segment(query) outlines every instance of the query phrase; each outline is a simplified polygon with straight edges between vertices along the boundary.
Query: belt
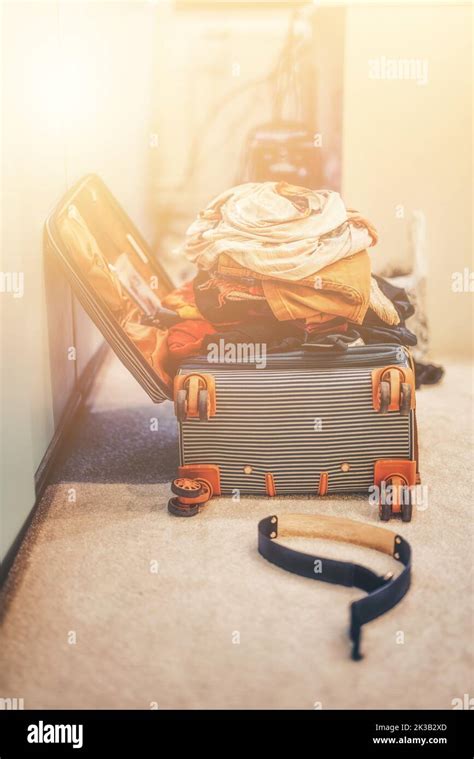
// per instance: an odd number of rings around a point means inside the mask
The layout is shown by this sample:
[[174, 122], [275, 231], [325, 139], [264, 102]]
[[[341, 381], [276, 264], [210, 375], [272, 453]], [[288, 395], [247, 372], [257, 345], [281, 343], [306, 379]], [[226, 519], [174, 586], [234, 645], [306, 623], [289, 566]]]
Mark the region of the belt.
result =
[[[411, 548], [408, 542], [399, 535], [387, 529], [343, 518], [317, 515], [272, 515], [260, 521], [258, 527], [258, 550], [263, 557], [282, 568], [302, 576], [330, 583], [359, 588], [367, 592], [367, 596], [353, 602], [350, 607], [351, 617], [349, 635], [352, 642], [352, 659], [357, 661], [363, 658], [360, 652], [361, 630], [363, 625], [390, 610], [405, 596], [410, 585], [411, 573]], [[354, 543], [386, 553], [404, 565], [403, 571], [395, 577], [391, 572], [382, 576], [365, 567], [355, 563], [324, 558], [294, 550], [276, 542], [275, 538], [296, 537], [321, 538]]]

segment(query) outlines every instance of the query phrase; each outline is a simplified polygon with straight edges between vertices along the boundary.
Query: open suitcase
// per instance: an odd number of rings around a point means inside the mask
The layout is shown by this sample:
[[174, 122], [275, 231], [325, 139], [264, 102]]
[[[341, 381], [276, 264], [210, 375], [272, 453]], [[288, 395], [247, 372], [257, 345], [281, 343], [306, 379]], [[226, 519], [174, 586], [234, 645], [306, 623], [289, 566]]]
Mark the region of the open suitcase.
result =
[[216, 364], [205, 355], [177, 364], [167, 353], [167, 330], [154, 326], [128, 281], [141, 278], [161, 298], [173, 290], [173, 283], [119, 204], [98, 177], [90, 174], [74, 185], [49, 216], [45, 225], [45, 249], [59, 260], [74, 292], [109, 344], [155, 403], [173, 399], [179, 423], [180, 468], [173, 486], [175, 513], [193, 514], [212, 495], [258, 494], [263, 496], [309, 494], [320, 496], [347, 493], [391, 493], [380, 500], [379, 515], [385, 521], [395, 513], [408, 522], [412, 514], [411, 487], [419, 482], [414, 373], [410, 352], [402, 346], [385, 344], [351, 347], [341, 354], [332, 349], [267, 354], [265, 368], [249, 362], [228, 363], [224, 358]]

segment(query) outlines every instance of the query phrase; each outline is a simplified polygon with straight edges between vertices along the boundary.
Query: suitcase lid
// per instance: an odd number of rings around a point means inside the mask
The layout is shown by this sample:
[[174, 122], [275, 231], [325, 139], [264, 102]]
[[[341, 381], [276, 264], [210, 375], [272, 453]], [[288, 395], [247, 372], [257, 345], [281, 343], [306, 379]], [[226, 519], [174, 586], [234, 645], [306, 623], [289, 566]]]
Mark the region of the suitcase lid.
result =
[[175, 288], [171, 279], [156, 260], [144, 238], [102, 180], [96, 175], [90, 173], [77, 182], [63, 197], [45, 221], [45, 249], [51, 252], [60, 263], [76, 296], [115, 352], [155, 403], [171, 398], [172, 392], [170, 375], [167, 370], [166, 332], [143, 324], [141, 318], [157, 296], [160, 300]]

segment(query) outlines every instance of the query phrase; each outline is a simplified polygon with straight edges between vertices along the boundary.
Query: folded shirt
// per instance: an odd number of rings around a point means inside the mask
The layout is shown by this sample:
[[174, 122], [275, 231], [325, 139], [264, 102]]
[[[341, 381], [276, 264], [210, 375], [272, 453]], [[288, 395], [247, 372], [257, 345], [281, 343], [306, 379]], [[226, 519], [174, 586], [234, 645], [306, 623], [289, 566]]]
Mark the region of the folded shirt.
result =
[[320, 321], [323, 314], [325, 319], [337, 316], [361, 324], [370, 310], [386, 324], [395, 325], [399, 323], [400, 318], [397, 310], [388, 297], [380, 290], [378, 279], [372, 276], [368, 252], [364, 250], [336, 262], [298, 282], [284, 281], [254, 272], [248, 268], [242, 266], [227, 253], [220, 255], [217, 264], [217, 274], [247, 279], [253, 277], [261, 281], [265, 297], [276, 318], [280, 320], [297, 319], [303, 318], [309, 321]]

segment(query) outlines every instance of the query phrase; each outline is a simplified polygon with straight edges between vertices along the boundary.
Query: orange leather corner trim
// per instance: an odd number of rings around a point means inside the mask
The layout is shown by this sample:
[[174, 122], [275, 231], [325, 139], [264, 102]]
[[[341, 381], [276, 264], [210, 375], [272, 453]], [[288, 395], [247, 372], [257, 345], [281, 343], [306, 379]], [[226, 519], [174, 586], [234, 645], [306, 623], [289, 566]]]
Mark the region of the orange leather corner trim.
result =
[[395, 477], [401, 477], [406, 483], [409, 486], [415, 485], [417, 480], [417, 466], [415, 460], [405, 460], [389, 459], [387, 460], [376, 460], [374, 468], [374, 484], [378, 486], [383, 481]]
[[173, 399], [176, 401], [177, 394], [180, 389], [188, 389], [188, 407], [187, 416], [190, 418], [199, 418], [198, 403], [198, 394], [200, 389], [208, 389], [210, 403], [209, 416], [215, 416], [217, 409], [215, 378], [209, 374], [192, 372], [187, 374], [179, 374], [175, 376], [173, 387]]
[[402, 382], [411, 385], [411, 409], [415, 409], [416, 405], [415, 380], [413, 370], [407, 367], [403, 367], [396, 365], [390, 365], [383, 367], [373, 369], [371, 373], [372, 381], [372, 395], [373, 407], [376, 411], [380, 411], [380, 398], [379, 391], [380, 383], [386, 376], [390, 376], [391, 382], [391, 399], [388, 408], [389, 411], [399, 410], [400, 386]]
[[217, 496], [221, 495], [220, 472], [218, 465], [206, 464], [190, 464], [188, 465], [183, 465], [178, 467], [178, 477], [185, 477], [193, 479], [198, 478], [206, 481], [211, 486], [212, 495]]
[[276, 488], [274, 480], [273, 474], [269, 472], [268, 472], [266, 473], [265, 474], [265, 480], [266, 492], [267, 496], [275, 496], [276, 494]]
[[328, 486], [328, 481], [329, 477], [328, 472], [325, 471], [320, 473], [318, 492], [318, 496], [323, 496], [327, 494]]

